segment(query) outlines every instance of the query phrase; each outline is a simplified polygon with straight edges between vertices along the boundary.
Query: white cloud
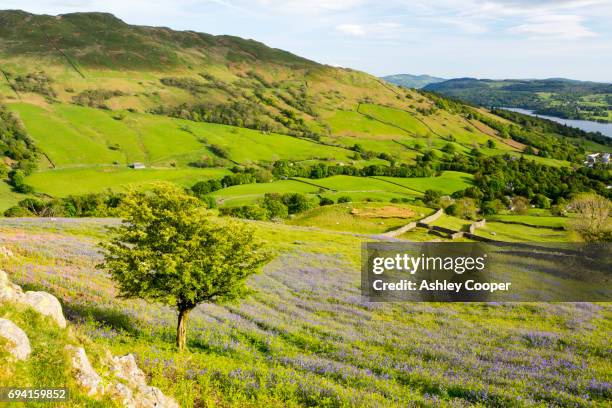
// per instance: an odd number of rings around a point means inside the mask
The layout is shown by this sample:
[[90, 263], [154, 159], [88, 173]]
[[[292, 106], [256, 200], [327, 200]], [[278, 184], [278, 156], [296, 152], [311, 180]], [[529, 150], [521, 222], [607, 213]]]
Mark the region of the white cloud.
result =
[[278, 10], [294, 12], [298, 13], [303, 12], [335, 12], [349, 10], [369, 2], [368, 0], [305, 0], [257, 0], [262, 4]]
[[531, 37], [540, 38], [565, 39], [576, 39], [597, 36], [594, 32], [583, 25], [584, 18], [576, 15], [561, 15], [549, 14], [528, 18], [525, 23], [512, 27], [509, 31], [512, 33], [526, 35]]
[[395, 38], [399, 35], [399, 31], [402, 29], [402, 25], [394, 22], [379, 22], [381, 23], [359, 24], [341, 24], [336, 26], [335, 28], [337, 32], [351, 36], [360, 37], [364, 37], [384, 39], [388, 39]]

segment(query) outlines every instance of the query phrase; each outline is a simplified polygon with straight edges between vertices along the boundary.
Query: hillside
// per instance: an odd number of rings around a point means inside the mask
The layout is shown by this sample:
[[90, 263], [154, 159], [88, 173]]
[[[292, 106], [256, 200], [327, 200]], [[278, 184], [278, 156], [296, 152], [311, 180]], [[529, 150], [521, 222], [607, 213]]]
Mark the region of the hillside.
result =
[[[606, 406], [611, 397], [609, 336], [612, 309], [608, 303], [483, 302], [479, 303], [371, 302], [361, 293], [361, 255], [365, 242], [568, 242], [612, 239], [612, 219], [607, 211], [612, 194], [612, 173], [602, 154], [612, 152], [612, 139], [513, 112], [473, 106], [429, 91], [396, 86], [363, 72], [323, 65], [252, 40], [128, 24], [107, 13], [85, 13], [45, 16], [18, 11], [0, 11], [0, 269], [0, 314], [0, 385], [67, 386], [74, 400], [58, 406], [84, 406], [185, 407], [329, 407]], [[214, 274], [227, 285], [232, 274], [246, 272], [243, 259], [228, 260], [228, 254], [245, 254], [231, 239], [245, 226], [245, 241], [257, 240], [271, 260], [247, 280], [248, 296], [235, 302], [215, 303], [226, 291], [196, 290], [213, 295], [192, 309], [185, 351], [175, 348], [178, 295], [165, 299], [169, 305], [121, 296], [121, 289], [104, 268], [102, 250], [131, 202], [161, 234], [154, 240], [148, 232], [134, 234], [161, 245], [141, 252], [131, 237], [124, 245], [130, 253], [168, 261], [161, 269], [142, 258], [118, 268], [158, 277], [169, 289], [167, 267], [191, 281]], [[1, 336], [6, 319], [14, 322], [31, 342], [31, 355], [21, 362], [10, 357], [13, 345]], [[51, 299], [61, 327], [22, 304], [28, 297]], [[94, 394], [80, 378], [85, 354], [99, 379], [105, 390]], [[539, 282], [558, 283], [547, 270], [535, 271], [526, 264], [541, 253], [511, 266]], [[164, 404], [133, 404], [129, 397], [162, 396], [171, 399]], [[159, 190], [174, 203], [153, 211], [145, 201], [157, 202]], [[171, 260], [176, 253], [191, 254], [192, 271]], [[199, 255], [203, 245], [214, 250], [214, 270]], [[201, 226], [209, 225], [222, 240], [204, 236]], [[599, 152], [596, 163], [584, 163], [587, 153]], [[135, 205], [129, 191], [143, 196]], [[154, 183], [171, 183], [155, 192]], [[130, 228], [141, 222], [132, 217]]]
[[[399, 87], [362, 72], [323, 65], [251, 40], [155, 27], [133, 26], [105, 13], [79, 13], [56, 16], [35, 15], [20, 11], [0, 11], [0, 110], [3, 120], [0, 130], [4, 159], [0, 209], [12, 208], [10, 215], [95, 215], [98, 203], [117, 200], [94, 195], [120, 194], [130, 188], [148, 188], [153, 182], [170, 181], [191, 189], [197, 184], [208, 205], [226, 207], [260, 204], [263, 197], [282, 185], [283, 194], [305, 194], [315, 202], [350, 198], [356, 201], [420, 200], [428, 183], [398, 179], [433, 179], [431, 186], [442, 193], [462, 196], [475, 183], [488, 194], [484, 202], [518, 194], [491, 183], [490, 178], [479, 178], [469, 183], [445, 183], [444, 171], [456, 171], [466, 179], [476, 173], [491, 175], [503, 168], [509, 178], [521, 173], [521, 195], [546, 194], [550, 200], [567, 199], [574, 191], [595, 190], [604, 195], [608, 173], [569, 178], [569, 167], [581, 167], [586, 153], [612, 150], [607, 141], [585, 133], [470, 106], [423, 91]], [[539, 166], [556, 169], [548, 183], [539, 183], [537, 191], [527, 187]], [[414, 189], [397, 187], [405, 184], [425, 186]], [[569, 187], [561, 191], [553, 187], [556, 182]], [[323, 179], [344, 176], [328, 185]], [[371, 177], [388, 177], [384, 183]]]
[[[485, 406], [489, 405], [560, 406], [605, 406], [610, 397], [609, 376], [609, 337], [611, 310], [610, 303], [371, 303], [363, 301], [359, 291], [360, 243], [373, 240], [374, 236], [313, 229], [309, 227], [251, 222], [257, 232], [280, 255], [248, 283], [257, 292], [239, 305], [203, 304], [193, 311], [187, 353], [177, 353], [172, 345], [176, 319], [175, 311], [159, 304], [117, 298], [112, 281], [95, 266], [102, 259], [94, 243], [105, 237], [104, 226], [117, 224], [113, 219], [40, 219], [0, 220], [0, 242], [17, 254], [2, 265], [15, 283], [54, 293], [62, 302], [72, 325], [93, 341], [85, 346], [91, 358], [94, 350], [107, 348], [115, 355], [133, 353], [152, 384], [185, 407], [287, 407], [322, 406], [388, 407], [405, 406], [416, 402], [421, 406]], [[53, 339], [49, 351], [66, 341], [44, 325], [44, 331], [36, 331], [38, 320], [14, 319], [40, 344], [50, 331]], [[11, 309], [0, 316], [11, 318], [15, 314]], [[308, 220], [300, 217], [295, 223], [306, 224]], [[309, 218], [324, 216], [318, 212]]]
[[580, 119], [612, 122], [612, 84], [579, 81], [564, 79], [524, 80], [499, 80], [464, 78], [460, 78], [427, 85], [424, 89], [436, 92], [474, 104], [487, 107], [509, 107], [530, 109], [539, 114], [555, 116], [570, 119]]
[[418, 89], [423, 88], [428, 85], [445, 81], [447, 79], [426, 75], [397, 74], [395, 75], [389, 75], [380, 78], [390, 83], [406, 88], [414, 88]]

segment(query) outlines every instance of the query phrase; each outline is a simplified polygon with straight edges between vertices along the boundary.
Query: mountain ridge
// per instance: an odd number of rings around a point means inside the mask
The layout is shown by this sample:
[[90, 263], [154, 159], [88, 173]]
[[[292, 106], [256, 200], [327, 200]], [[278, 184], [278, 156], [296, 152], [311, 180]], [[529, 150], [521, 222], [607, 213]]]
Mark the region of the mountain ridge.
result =
[[432, 76], [425, 74], [418, 75], [408, 74], [395, 74], [381, 77], [381, 79], [394, 84], [400, 86], [408, 88], [415, 88], [419, 89], [424, 87], [432, 83], [436, 83], [446, 81], [447, 79]]

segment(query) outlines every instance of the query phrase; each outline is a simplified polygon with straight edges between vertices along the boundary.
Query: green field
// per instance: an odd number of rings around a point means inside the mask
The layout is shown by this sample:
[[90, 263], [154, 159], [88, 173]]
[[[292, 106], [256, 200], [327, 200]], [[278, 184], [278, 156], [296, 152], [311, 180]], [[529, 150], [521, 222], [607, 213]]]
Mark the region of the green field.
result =
[[145, 188], [153, 182], [167, 181], [190, 187], [198, 181], [214, 178], [219, 178], [229, 173], [229, 170], [216, 168], [204, 169], [185, 168], [181, 169], [167, 168], [160, 169], [151, 168], [136, 170], [123, 167], [99, 167], [90, 168], [73, 168], [43, 171], [34, 173], [26, 179], [27, 183], [33, 186], [35, 190], [55, 197], [63, 197], [69, 195], [99, 192], [108, 189], [122, 191], [128, 188]]
[[361, 137], [379, 139], [400, 138], [402, 137], [411, 136], [411, 134], [394, 126], [389, 125], [363, 115], [354, 111], [339, 110], [326, 120], [331, 128], [332, 132], [335, 136], [351, 136], [357, 139]]
[[[295, 178], [295, 179], [318, 186], [322, 188], [340, 192], [391, 192], [408, 195], [412, 195], [418, 193], [408, 188], [371, 177], [360, 177], [340, 175], [321, 179], [313, 179]], [[395, 178], [390, 178], [394, 180]]]
[[428, 133], [429, 128], [416, 118], [415, 114], [409, 112], [394, 108], [371, 104], [360, 104], [358, 112], [373, 118], [380, 122], [389, 124], [399, 129], [403, 130], [412, 135], [424, 136]]
[[[411, 222], [422, 218], [433, 213], [432, 209], [428, 208], [403, 204], [373, 203], [347, 203], [318, 207], [297, 216], [286, 223], [290, 225], [316, 227], [330, 230], [360, 233], [373, 234], [383, 233], [400, 227]], [[355, 215], [350, 212], [354, 209], [362, 210], [388, 208], [388, 207], [410, 209], [413, 215], [405, 217], [370, 217]]]
[[4, 211], [10, 207], [15, 205], [20, 201], [26, 198], [26, 195], [20, 194], [12, 191], [12, 188], [6, 183], [0, 181], [0, 211]]
[[223, 206], [237, 206], [241, 205], [252, 204], [256, 202], [268, 193], [301, 193], [305, 194], [312, 193], [316, 193], [319, 189], [308, 184], [292, 180], [281, 180], [273, 182], [239, 185], [228, 187], [211, 194], [216, 198], [219, 204]]
[[268, 183], [262, 183], [233, 186], [211, 193], [217, 200], [220, 206], [235, 206], [253, 204], [259, 200], [267, 193], [299, 193], [308, 194], [314, 197], [325, 197], [336, 201], [341, 197], [350, 197], [352, 201], [384, 201], [388, 202], [392, 199], [407, 199], [411, 200], [421, 195], [421, 193], [390, 183], [366, 177], [340, 176], [334, 176], [329, 178], [319, 179], [296, 178], [291, 180], [281, 180]]
[[442, 227], [447, 228], [458, 231], [465, 231], [467, 227], [471, 224], [471, 221], [459, 218], [444, 214], [443, 216], [436, 220], [430, 223], [429, 225]]
[[536, 227], [540, 226], [556, 228], [566, 228], [570, 219], [566, 217], [560, 217], [548, 215], [544, 215], [540, 216], [536, 215], [506, 215], [501, 214], [490, 217], [490, 221], [502, 221], [515, 222], [527, 224]]
[[472, 184], [473, 176], [466, 173], [450, 171], [446, 171], [437, 177], [411, 178], [395, 178], [391, 177], [377, 176], [376, 179], [392, 182], [413, 190], [420, 192], [424, 192], [429, 189], [438, 190], [445, 194], [450, 194], [456, 191], [464, 189], [468, 187]]
[[[57, 168], [82, 165], [119, 163], [126, 164], [137, 161], [158, 165], [166, 165], [173, 162], [179, 165], [186, 165], [190, 162], [211, 155], [206, 146], [213, 144], [226, 148], [232, 161], [243, 163], [285, 159], [296, 160], [328, 159], [348, 161], [352, 152], [341, 148], [327, 146], [289, 136], [277, 134], [266, 134], [253, 130], [209, 123], [195, 122], [153, 115], [122, 112], [124, 118], [120, 120], [113, 118], [119, 113], [70, 105], [51, 105], [45, 108], [23, 103], [9, 105], [17, 113], [36, 142]], [[111, 146], [118, 146], [118, 150], [112, 150]]]
[[485, 226], [476, 230], [476, 235], [501, 241], [514, 242], [566, 242], [572, 240], [571, 234], [566, 231], [559, 231], [535, 227], [531, 227], [520, 225], [508, 224], [491, 221], [487, 222]]

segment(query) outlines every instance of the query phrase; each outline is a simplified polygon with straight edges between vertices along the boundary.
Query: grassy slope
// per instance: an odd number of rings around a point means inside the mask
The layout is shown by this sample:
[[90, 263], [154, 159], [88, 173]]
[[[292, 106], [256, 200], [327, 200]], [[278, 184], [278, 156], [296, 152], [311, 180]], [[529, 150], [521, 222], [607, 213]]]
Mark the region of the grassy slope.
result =
[[[324, 146], [305, 140], [278, 134], [264, 134], [257, 131], [216, 124], [194, 122], [152, 115], [123, 112], [125, 118], [121, 120], [113, 119], [118, 114], [97, 109], [66, 105], [50, 105], [44, 108], [26, 104], [10, 104], [11, 108], [17, 113], [36, 142], [57, 167], [92, 164], [111, 164], [115, 161], [125, 164], [140, 160], [148, 164], [166, 164], [173, 160], [185, 166], [188, 161], [211, 155], [206, 148], [206, 144], [215, 144], [224, 147], [229, 153], [229, 159], [241, 163], [284, 159], [305, 160], [318, 158], [327, 159], [348, 160], [349, 151], [334, 147]], [[115, 151], [108, 148], [117, 143], [121, 149]]]
[[[119, 407], [109, 399], [97, 400], [88, 396], [78, 387], [72, 375], [70, 357], [64, 349], [66, 345], [81, 345], [73, 331], [58, 328], [56, 324], [48, 317], [44, 317], [30, 308], [0, 302], [0, 318], [11, 320], [27, 334], [33, 352], [26, 361], [16, 362], [10, 359], [8, 353], [3, 351], [4, 339], [0, 337], [0, 387], [68, 388], [69, 402], [53, 403], [58, 406]], [[96, 345], [86, 345], [89, 353], [99, 351], [100, 347]], [[10, 404], [4, 401], [5, 406], [18, 406], [24, 403]], [[96, 360], [92, 360], [92, 364], [96, 364]]]
[[413, 217], [395, 217], [389, 218], [371, 217], [362, 217], [351, 214], [352, 209], [366, 209], [386, 207], [390, 204], [376, 203], [349, 203], [347, 204], [339, 204], [319, 207], [299, 215], [287, 222], [289, 225], [306, 226], [316, 227], [331, 230], [374, 234], [381, 233], [396, 229], [410, 222], [424, 217], [434, 212], [432, 209], [417, 206], [393, 204], [393, 207], [407, 208], [414, 211]]
[[377, 177], [377, 179], [389, 181], [399, 184], [407, 188], [415, 190], [420, 192], [424, 192], [429, 189], [438, 190], [445, 194], [449, 194], [455, 191], [464, 189], [470, 186], [472, 182], [473, 176], [466, 173], [450, 171], [446, 171], [437, 177], [410, 178]]
[[219, 168], [202, 169], [188, 168], [177, 169], [169, 168], [158, 169], [154, 168], [135, 170], [124, 167], [101, 167], [78, 168], [60, 169], [34, 173], [26, 179], [28, 184], [32, 185], [38, 192], [61, 197], [73, 194], [83, 194], [102, 191], [106, 189], [121, 190], [128, 188], [141, 188], [159, 181], [169, 181], [188, 187], [199, 181], [214, 178], [219, 178], [230, 173], [227, 169]]
[[318, 192], [318, 188], [311, 185], [291, 180], [282, 180], [269, 183], [263, 183], [231, 186], [213, 193], [212, 195], [216, 198], [220, 205], [227, 206], [235, 206], [251, 204], [259, 200], [267, 193], [303, 193], [305, 194]]
[[[350, 163], [355, 153], [345, 149], [359, 143], [367, 150], [389, 153], [402, 163], [413, 163], [418, 155], [429, 149], [440, 152], [452, 134], [455, 151], [466, 154], [476, 145], [486, 155], [521, 154], [516, 148], [507, 145], [486, 125], [440, 109], [432, 109], [433, 101], [413, 91], [394, 87], [364, 73], [320, 65], [252, 41], [156, 28], [130, 26], [107, 14], [86, 14], [68, 15], [58, 19], [12, 12], [0, 12], [0, 18], [7, 23], [0, 31], [0, 39], [4, 39], [2, 69], [9, 73], [12, 84], [15, 76], [43, 70], [49, 78], [57, 103], [50, 104], [39, 94], [21, 91], [18, 98], [6, 81], [1, 81], [0, 95], [19, 115], [37, 143], [56, 168], [78, 167], [87, 170], [81, 173], [53, 172], [33, 175], [29, 182], [48, 194], [63, 195], [73, 192], [92, 192], [102, 188], [129, 183], [145, 184], [153, 180], [177, 179], [184, 182], [198, 177], [185, 169], [189, 163], [213, 155], [206, 146], [212, 144], [225, 147], [232, 161], [243, 164], [268, 162], [280, 159], [297, 161], [316, 160]], [[341, 146], [333, 147], [276, 133], [266, 134], [251, 130], [144, 114], [126, 112], [128, 108], [140, 112], [162, 105], [168, 107], [202, 102], [220, 104], [232, 101], [255, 103], [265, 112], [260, 119], [268, 121], [287, 110], [321, 135], [323, 141]], [[149, 166], [160, 167], [159, 171], [117, 175], [107, 183], [100, 183], [100, 172], [96, 165], [125, 164], [141, 160]], [[73, 97], [84, 90], [122, 91], [104, 102], [113, 112], [70, 105]], [[356, 188], [347, 178], [347, 186], [336, 186], [338, 191], [349, 191], [353, 199], [377, 198], [388, 200], [404, 193], [387, 187]], [[195, 91], [162, 84], [161, 79], [167, 77], [192, 80], [206, 85]], [[454, 191], [468, 184], [449, 179], [445, 185], [433, 185], [446, 192]], [[45, 35], [53, 38], [69, 59], [49, 47]], [[80, 187], [68, 186], [68, 174], [83, 180]], [[530, 156], [535, 160], [557, 166], [569, 163]], [[420, 191], [426, 189], [418, 180], [405, 186]], [[16, 196], [1, 193], [5, 203], [15, 202]], [[497, 142], [494, 149], [482, 147], [489, 139]], [[375, 159], [354, 163], [360, 165], [385, 162]], [[161, 170], [172, 165], [182, 170], [166, 173]], [[288, 128], [276, 122], [281, 132], [289, 132]], [[50, 165], [44, 161], [39, 170], [45, 171]], [[123, 120], [113, 119], [120, 113]], [[204, 79], [211, 74], [215, 80]], [[338, 195], [329, 191], [330, 198]]]
[[172, 350], [176, 315], [171, 309], [155, 304], [115, 298], [110, 280], [94, 266], [99, 260], [93, 244], [104, 236], [100, 220], [4, 220], [0, 221], [0, 239], [20, 257], [4, 265], [16, 282], [55, 292], [80, 327], [97, 344], [110, 347], [115, 354], [134, 352], [153, 384], [174, 395], [182, 405], [254, 407], [258, 406], [285, 407], [312, 405], [381, 407], [418, 403], [424, 406], [455, 405], [485, 405], [494, 400], [503, 405], [606, 405], [610, 369], [608, 343], [612, 310], [608, 304], [539, 303], [471, 304], [404, 303], [371, 305], [359, 300], [359, 244], [367, 238], [337, 233], [305, 230], [300, 227], [252, 222], [258, 233], [280, 256], [249, 283], [258, 292], [239, 305], [201, 305], [191, 315], [188, 352], [180, 356]]

